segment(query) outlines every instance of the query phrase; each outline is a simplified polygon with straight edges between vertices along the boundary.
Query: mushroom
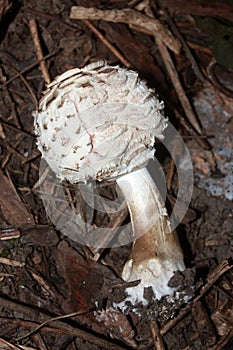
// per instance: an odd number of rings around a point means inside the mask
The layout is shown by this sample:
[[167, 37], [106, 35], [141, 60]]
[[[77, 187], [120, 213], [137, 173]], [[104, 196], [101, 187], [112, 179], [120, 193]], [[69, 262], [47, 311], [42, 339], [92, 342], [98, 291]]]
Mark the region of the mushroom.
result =
[[67, 179], [70, 183], [85, 182], [92, 180], [115, 180], [121, 191], [128, 205], [133, 229], [133, 246], [130, 256], [123, 269], [122, 276], [123, 280], [128, 281], [141, 280], [138, 285], [126, 289], [127, 299], [119, 306], [124, 308], [125, 303], [129, 300], [134, 306], [141, 301], [145, 306], [148, 302], [144, 295], [144, 288], [152, 288], [155, 299], [160, 299], [164, 296], [172, 296], [176, 290], [167, 284], [175, 272], [184, 270], [183, 255], [175, 232], [171, 232], [169, 218], [158, 189], [147, 169], [148, 161], [154, 158], [154, 145], [156, 139], [163, 140], [163, 132], [167, 126], [167, 120], [164, 116], [163, 111], [164, 104], [155, 95], [154, 90], [150, 89], [138, 76], [137, 72], [116, 66], [109, 66], [103, 60], [89, 65], [81, 69], [76, 68], [68, 71], [55, 78], [53, 82], [49, 84], [39, 104], [39, 108], [34, 114], [38, 147], [47, 163], [61, 180]]

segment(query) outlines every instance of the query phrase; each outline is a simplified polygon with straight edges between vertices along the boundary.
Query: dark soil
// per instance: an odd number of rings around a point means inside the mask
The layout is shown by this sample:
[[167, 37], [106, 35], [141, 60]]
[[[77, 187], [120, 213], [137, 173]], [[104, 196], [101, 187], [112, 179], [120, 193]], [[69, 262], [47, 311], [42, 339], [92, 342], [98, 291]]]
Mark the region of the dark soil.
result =
[[[0, 244], [0, 349], [38, 349], [42, 350], [111, 349], [228, 350], [233, 349], [233, 277], [232, 273], [233, 229], [233, 160], [232, 149], [233, 117], [233, 23], [229, 19], [229, 12], [233, 10], [232, 1], [206, 2], [201, 14], [195, 1], [178, 0], [179, 8], [173, 8], [172, 1], [164, 1], [170, 12], [163, 8], [162, 1], [143, 1], [146, 6], [136, 9], [148, 14], [148, 9], [177, 36], [177, 30], [183, 40], [180, 53], [170, 53], [183, 88], [202, 126], [202, 133], [198, 134], [188, 120], [166, 70], [166, 66], [152, 35], [121, 23], [112, 23], [101, 20], [90, 22], [69, 19], [70, 8], [77, 5], [102, 9], [122, 9], [140, 2], [121, 0], [102, 1], [98, 0], [24, 1], [14, 1], [9, 9], [9, 1], [0, 0], [0, 23], [1, 27], [0, 70]], [[114, 302], [119, 302], [124, 298], [127, 285], [120, 277], [122, 268], [130, 253], [131, 245], [96, 250], [78, 243], [64, 235], [48, 218], [40, 196], [39, 172], [40, 166], [40, 153], [37, 149], [34, 135], [32, 113], [36, 108], [45, 86], [29, 27], [30, 19], [36, 19], [40, 42], [51, 79], [69, 69], [104, 59], [110, 64], [124, 66], [122, 59], [141, 74], [165, 101], [167, 114], [188, 147], [194, 167], [194, 188], [191, 202], [185, 217], [177, 230], [184, 253], [187, 270], [183, 273], [177, 273], [170, 282], [181, 294], [190, 296], [189, 301], [179, 300], [171, 306], [167, 297], [157, 303], [151, 301], [152, 291], [147, 290], [146, 295], [150, 301], [146, 308], [139, 305], [140, 313], [134, 314], [131, 307], [125, 315], [112, 307]], [[124, 210], [118, 217], [97, 211], [91, 215], [77, 188], [64, 184], [71, 194], [75, 205], [87, 222], [97, 227], [117, 227], [130, 220]], [[178, 189], [177, 175], [170, 156], [162, 156], [163, 149], [158, 146], [157, 155], [164, 172], [168, 187], [167, 202], [170, 210], [174, 204]], [[110, 200], [116, 195], [114, 184], [97, 184], [99, 193]], [[102, 39], [95, 34], [89, 24], [94, 25], [118, 52], [114, 54]], [[44, 191], [56, 191], [50, 182]], [[179, 150], [174, 149], [173, 157], [179, 157]], [[184, 45], [191, 49], [188, 55]], [[60, 320], [55, 317], [68, 315]]]

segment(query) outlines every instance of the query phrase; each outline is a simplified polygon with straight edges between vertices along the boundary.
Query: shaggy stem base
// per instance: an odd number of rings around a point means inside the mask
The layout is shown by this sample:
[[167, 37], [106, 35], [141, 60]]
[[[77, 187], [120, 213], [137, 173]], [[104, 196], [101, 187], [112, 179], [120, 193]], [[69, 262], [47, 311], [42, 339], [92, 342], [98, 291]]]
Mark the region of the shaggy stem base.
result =
[[122, 277], [125, 281], [142, 280], [137, 287], [127, 288], [128, 299], [133, 304], [140, 302], [147, 305], [147, 301], [144, 297], [144, 288], [152, 287], [156, 300], [166, 295], [172, 295], [175, 289], [168, 286], [168, 282], [175, 272], [184, 270], [183, 255], [176, 233], [170, 231], [170, 224], [166, 209], [163, 204], [157, 187], [146, 168], [144, 168], [121, 177], [117, 182], [126, 200], [130, 213], [133, 228], [134, 238], [134, 242], [131, 254], [123, 269]]

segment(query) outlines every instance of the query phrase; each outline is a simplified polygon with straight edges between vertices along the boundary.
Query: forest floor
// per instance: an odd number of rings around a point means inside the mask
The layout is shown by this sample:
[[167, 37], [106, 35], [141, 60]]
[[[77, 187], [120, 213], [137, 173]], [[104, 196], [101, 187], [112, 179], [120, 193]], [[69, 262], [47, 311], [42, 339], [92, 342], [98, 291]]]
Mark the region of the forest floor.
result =
[[[141, 1], [111, 0], [44, 0], [36, 2], [32, 0], [13, 1], [1, 0], [0, 5], [0, 62], [0, 262], [0, 349], [81, 350], [114, 349], [221, 350], [233, 349], [233, 283], [232, 264], [233, 242], [233, 150], [233, 6], [232, 1], [145, 0]], [[33, 115], [47, 83], [68, 69], [80, 67], [99, 60], [106, 60], [109, 65], [118, 65], [137, 71], [165, 102], [166, 114], [186, 145], [192, 161], [194, 180], [190, 204], [185, 216], [177, 229], [192, 287], [192, 296], [186, 304], [178, 304], [163, 318], [160, 313], [161, 306], [150, 303], [150, 308], [142, 307], [138, 315], [130, 311], [126, 314], [113, 308], [113, 303], [121, 300], [125, 289], [125, 283], [120, 276], [131, 249], [131, 244], [104, 249], [85, 246], [63, 234], [45, 210], [42, 200], [42, 189], [54, 194], [54, 185], [49, 182], [43, 187], [44, 179], [41, 170], [41, 156], [36, 146]], [[180, 183], [176, 164], [182, 161], [180, 150], [172, 147], [172, 155], [158, 147], [156, 152], [167, 188], [167, 203], [171, 210], [178, 195]], [[74, 199], [70, 207], [76, 207], [93, 227], [117, 228], [130, 221], [126, 211], [119, 217], [96, 210], [91, 215], [77, 188], [73, 190], [65, 183], [67, 197], [72, 191]], [[111, 201], [116, 194], [114, 184], [98, 184], [100, 194]], [[78, 12], [80, 18], [70, 19], [71, 6], [85, 6], [88, 10]], [[107, 11], [118, 10], [118, 21], [115, 14]], [[92, 7], [101, 10], [98, 17]]]

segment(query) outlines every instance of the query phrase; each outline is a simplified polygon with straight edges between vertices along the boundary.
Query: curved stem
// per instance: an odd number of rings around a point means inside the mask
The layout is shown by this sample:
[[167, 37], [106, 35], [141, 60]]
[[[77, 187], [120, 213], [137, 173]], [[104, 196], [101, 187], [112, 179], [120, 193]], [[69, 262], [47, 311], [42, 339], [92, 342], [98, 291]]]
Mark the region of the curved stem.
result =
[[159, 193], [158, 189], [146, 168], [144, 168], [123, 176], [117, 180], [117, 182], [127, 202], [130, 213], [133, 228], [134, 242], [131, 254], [123, 269], [122, 278], [127, 281], [131, 281], [139, 279], [141, 280], [140, 284], [135, 287], [127, 289], [128, 294], [132, 296], [133, 302], [140, 301], [146, 303], [143, 294], [145, 287], [152, 287], [156, 299], [160, 299], [163, 295], [170, 295], [174, 293], [174, 288], [169, 288], [168, 283], [175, 271], [184, 270], [183, 255], [176, 233], [170, 231], [170, 225], [168, 215]]

